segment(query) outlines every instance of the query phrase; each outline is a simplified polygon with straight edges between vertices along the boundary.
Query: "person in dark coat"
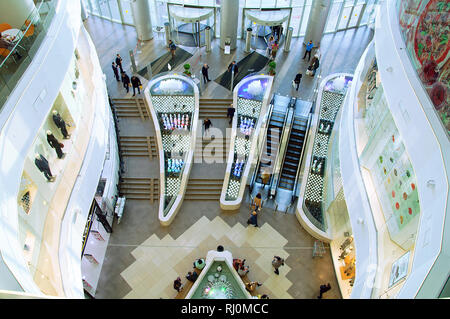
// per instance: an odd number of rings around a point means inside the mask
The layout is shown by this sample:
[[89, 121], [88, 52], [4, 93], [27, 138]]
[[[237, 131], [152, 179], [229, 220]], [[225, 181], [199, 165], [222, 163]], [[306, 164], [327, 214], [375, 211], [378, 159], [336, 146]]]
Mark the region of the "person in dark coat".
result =
[[56, 152], [59, 159], [63, 158], [65, 154], [63, 153], [61, 148], [61, 144], [52, 133], [52, 132], [48, 130], [46, 133], [47, 133], [47, 140], [50, 146], [55, 149]]
[[229, 108], [227, 110], [227, 118], [230, 118], [229, 124], [231, 124], [234, 116], [235, 111], [235, 107], [234, 109], [233, 104], [231, 104]]
[[140, 86], [142, 85], [140, 79], [136, 76], [134, 74], [131, 78], [131, 82], [133, 89], [133, 96], [135, 96], [135, 89], [137, 88], [138, 90], [138, 94], [140, 94]]
[[183, 286], [182, 281], [181, 283], [181, 279], [182, 278], [178, 277], [177, 278], [174, 282], [173, 286], [176, 291], [177, 289], [177, 292], [180, 292], [182, 290]]
[[247, 224], [250, 224], [256, 227], [258, 227], [257, 220], [257, 212], [255, 211], [253, 211], [250, 216], [250, 217], [247, 222]]
[[186, 276], [186, 279], [192, 282], [195, 282], [198, 277], [198, 274], [194, 271], [191, 272], [190, 270]]
[[203, 124], [205, 128], [205, 136], [208, 131], [209, 133], [209, 129], [212, 125], [211, 120], [210, 122], [209, 118], [206, 118], [203, 123]]
[[171, 53], [172, 56], [172, 60], [175, 56], [176, 48], [176, 46], [171, 39], [170, 41], [169, 39], [169, 49]]
[[327, 285], [321, 285], [320, 288], [320, 295], [316, 298], [321, 299], [322, 299], [322, 297], [323, 293], [324, 293], [330, 290], [331, 288], [331, 286], [329, 282]]
[[112, 67], [115, 77], [117, 81], [120, 81], [118, 70], [118, 69], [117, 65], [113, 62], [112, 63]]
[[117, 66], [120, 68], [121, 73], [123, 72], [122, 61], [122, 59], [119, 53], [118, 55], [117, 53], [115, 61]]
[[70, 136], [67, 131], [66, 124], [65, 122], [56, 110], [54, 110], [53, 113], [53, 120], [56, 126], [60, 129], [62, 134], [64, 137], [64, 139], [66, 139], [70, 138]]
[[54, 181], [54, 177], [51, 172], [49, 166], [49, 164], [46, 158], [40, 154], [36, 154], [35, 159], [35, 164], [38, 169], [42, 172], [49, 182], [53, 182]]
[[228, 67], [228, 71], [230, 72], [234, 71], [234, 72], [235, 77], [238, 72], [238, 67], [236, 63], [236, 61], [232, 61]]
[[312, 68], [312, 76], [314, 76], [319, 66], [319, 60], [317, 56], [314, 56], [313, 60], [311, 64]]
[[127, 93], [129, 92], [130, 80], [129, 76], [124, 72], [122, 72], [122, 82], [125, 89], [126, 87]]
[[202, 73], [204, 81], [204, 83], [209, 82], [210, 80], [208, 76], [208, 72], [209, 66], [206, 64], [204, 64], [202, 68]]
[[303, 75], [299, 72], [295, 77], [294, 82], [296, 85], [296, 91], [298, 91], [302, 76]]

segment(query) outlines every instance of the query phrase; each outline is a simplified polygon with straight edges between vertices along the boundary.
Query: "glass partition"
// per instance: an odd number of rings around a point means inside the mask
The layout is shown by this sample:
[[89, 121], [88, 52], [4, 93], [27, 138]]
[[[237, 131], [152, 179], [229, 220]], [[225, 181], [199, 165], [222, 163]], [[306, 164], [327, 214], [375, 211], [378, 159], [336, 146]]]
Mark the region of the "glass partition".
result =
[[[39, 48], [41, 43], [45, 37], [55, 13], [55, 5], [56, 1], [42, 1], [37, 3], [34, 10], [30, 13], [22, 26], [17, 30], [11, 29], [16, 34], [7, 36], [7, 40], [9, 40], [11, 44], [8, 49], [0, 49], [0, 110], [31, 62]], [[6, 29], [3, 33], [10, 31]]]
[[397, 0], [396, 4], [400, 29], [411, 63], [416, 70], [429, 97], [445, 128], [447, 134], [450, 134], [450, 73], [449, 50], [450, 47], [449, 38], [450, 4], [446, 1], [428, 0]]

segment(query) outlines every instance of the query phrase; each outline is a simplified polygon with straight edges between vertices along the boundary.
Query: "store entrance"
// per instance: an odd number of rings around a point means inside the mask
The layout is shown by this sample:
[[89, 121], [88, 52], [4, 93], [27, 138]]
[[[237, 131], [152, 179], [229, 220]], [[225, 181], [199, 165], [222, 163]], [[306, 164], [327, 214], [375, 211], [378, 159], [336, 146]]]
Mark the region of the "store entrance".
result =
[[279, 46], [284, 42], [286, 32], [289, 27], [290, 16], [292, 12], [292, 8], [282, 9], [243, 9], [243, 21], [241, 38], [245, 38], [245, 31], [248, 27], [252, 29], [252, 36], [251, 47], [254, 49], [266, 50], [267, 48], [270, 36], [273, 35]]
[[205, 40], [205, 30], [207, 26], [211, 27], [211, 39], [215, 33], [216, 19], [216, 7], [204, 7], [184, 6], [168, 4], [169, 22], [170, 23], [171, 37], [176, 44], [192, 47], [201, 47], [206, 45]]

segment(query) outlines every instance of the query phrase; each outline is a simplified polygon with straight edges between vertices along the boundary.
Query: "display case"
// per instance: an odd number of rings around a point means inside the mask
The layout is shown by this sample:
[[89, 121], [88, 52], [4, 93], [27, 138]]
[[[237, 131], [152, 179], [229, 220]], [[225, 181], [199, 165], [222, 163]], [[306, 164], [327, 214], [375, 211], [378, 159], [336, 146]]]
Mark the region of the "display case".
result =
[[270, 92], [272, 85], [273, 77], [262, 74], [260, 75], [250, 75], [244, 78], [235, 88], [233, 94], [233, 104], [236, 109], [232, 124], [232, 129], [230, 143], [230, 149], [227, 162], [227, 167], [220, 201], [222, 209], [229, 210], [234, 210], [239, 208], [245, 188], [250, 170], [255, 167], [255, 156], [262, 145], [260, 133], [263, 129], [263, 120], [268, 108]]
[[156, 78], [151, 81], [145, 91], [145, 96], [147, 100], [155, 127], [159, 151], [161, 192], [160, 199], [159, 216], [160, 222], [164, 225], [170, 224], [181, 205], [192, 164], [198, 119], [199, 99], [199, 91], [197, 85], [189, 78], [183, 75], [175, 73], [167, 73]]

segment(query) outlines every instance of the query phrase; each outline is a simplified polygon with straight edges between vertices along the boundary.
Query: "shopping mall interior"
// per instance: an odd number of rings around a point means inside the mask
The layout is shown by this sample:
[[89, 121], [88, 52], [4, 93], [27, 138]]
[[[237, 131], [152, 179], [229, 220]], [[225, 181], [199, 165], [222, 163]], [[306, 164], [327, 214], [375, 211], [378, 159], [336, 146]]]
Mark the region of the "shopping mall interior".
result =
[[450, 299], [450, 246], [449, 185], [450, 161], [450, 82], [449, 39], [450, 3], [439, 0], [1, 0], [0, 5], [0, 254], [0, 298], [80, 299]]

